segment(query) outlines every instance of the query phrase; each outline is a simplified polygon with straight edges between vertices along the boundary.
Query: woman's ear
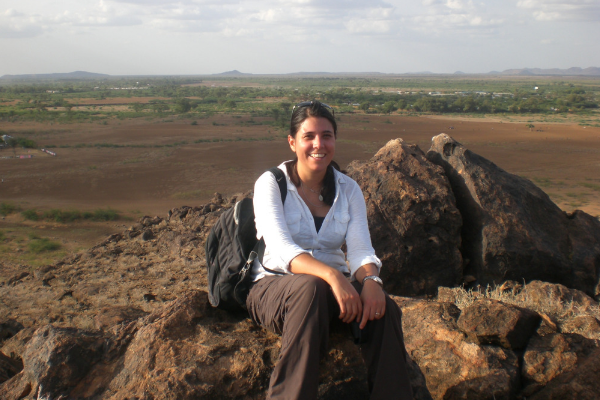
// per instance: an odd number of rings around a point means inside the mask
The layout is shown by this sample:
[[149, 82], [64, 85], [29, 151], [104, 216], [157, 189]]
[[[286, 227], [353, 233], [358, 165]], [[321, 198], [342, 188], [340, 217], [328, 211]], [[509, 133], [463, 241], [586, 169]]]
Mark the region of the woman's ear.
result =
[[288, 142], [291, 149], [295, 154], [295, 139], [290, 135], [288, 135]]

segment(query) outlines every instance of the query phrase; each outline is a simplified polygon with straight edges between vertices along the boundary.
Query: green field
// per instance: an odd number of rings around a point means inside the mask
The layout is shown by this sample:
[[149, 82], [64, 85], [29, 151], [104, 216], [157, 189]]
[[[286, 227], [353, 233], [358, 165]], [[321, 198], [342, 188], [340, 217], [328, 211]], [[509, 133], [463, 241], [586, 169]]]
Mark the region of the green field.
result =
[[503, 117], [530, 115], [561, 119], [577, 117], [582, 125], [597, 126], [600, 95], [600, 79], [583, 77], [543, 77], [419, 76], [391, 75], [350, 77], [341, 75], [304, 77], [284, 76], [215, 77], [154, 77], [108, 78], [100, 80], [58, 80], [54, 81], [0, 80], [0, 121], [12, 122], [30, 121], [64, 123], [75, 122], [106, 123], [111, 120], [123, 120], [132, 118], [174, 120], [182, 116], [197, 119], [207, 118], [217, 113], [269, 117], [273, 126], [286, 126], [293, 103], [307, 99], [319, 99], [335, 107], [337, 115], [357, 112], [387, 114], [392, 113], [423, 113], [469, 115], [495, 115]]

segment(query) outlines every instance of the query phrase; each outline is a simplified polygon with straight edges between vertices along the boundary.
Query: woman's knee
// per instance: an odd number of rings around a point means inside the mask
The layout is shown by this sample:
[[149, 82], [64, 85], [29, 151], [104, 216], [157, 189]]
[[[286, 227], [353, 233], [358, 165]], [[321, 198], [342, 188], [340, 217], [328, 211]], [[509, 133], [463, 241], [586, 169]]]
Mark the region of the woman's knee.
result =
[[322, 279], [313, 275], [301, 274], [295, 275], [295, 281], [290, 292], [290, 296], [293, 300], [292, 302], [296, 305], [304, 304], [306, 306], [327, 305], [328, 297], [328, 293], [331, 291], [329, 285]]

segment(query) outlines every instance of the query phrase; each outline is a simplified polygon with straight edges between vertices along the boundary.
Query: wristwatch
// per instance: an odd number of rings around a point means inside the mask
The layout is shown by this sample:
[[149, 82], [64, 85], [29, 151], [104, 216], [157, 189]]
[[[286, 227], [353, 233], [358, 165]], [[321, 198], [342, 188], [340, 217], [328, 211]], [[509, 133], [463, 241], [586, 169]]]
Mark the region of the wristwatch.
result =
[[369, 275], [365, 277], [364, 277], [362, 281], [362, 285], [364, 285], [367, 280], [372, 280], [379, 284], [381, 286], [383, 286], [383, 282], [378, 276], [374, 275]]

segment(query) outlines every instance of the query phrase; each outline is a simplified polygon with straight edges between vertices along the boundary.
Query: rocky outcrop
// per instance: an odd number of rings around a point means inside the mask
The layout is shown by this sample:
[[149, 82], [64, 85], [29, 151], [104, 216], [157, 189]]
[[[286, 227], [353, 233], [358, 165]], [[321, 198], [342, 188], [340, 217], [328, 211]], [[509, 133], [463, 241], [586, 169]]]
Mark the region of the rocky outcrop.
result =
[[388, 292], [401, 295], [435, 294], [439, 286], [452, 286], [462, 282], [462, 260], [460, 252], [460, 237], [461, 219], [448, 181], [440, 168], [427, 161], [424, 153], [415, 145], [409, 145], [398, 139], [389, 142], [367, 162], [352, 162], [348, 168], [348, 173], [362, 188], [366, 201], [371, 239], [376, 252], [386, 267], [381, 274]]
[[598, 239], [600, 232], [600, 222], [582, 212], [576, 213], [569, 218], [554, 204], [544, 192], [526, 179], [510, 174], [489, 161], [470, 151], [448, 135], [442, 134], [433, 138], [431, 147], [427, 154], [428, 159], [443, 168], [450, 181], [463, 220], [462, 253], [465, 260], [465, 274], [474, 276], [477, 283], [483, 285], [498, 284], [506, 280], [540, 280], [557, 283], [580, 289], [593, 296], [597, 295], [600, 272], [600, 247]]
[[[28, 345], [23, 359], [24, 369], [0, 388], [0, 399], [70, 398], [103, 399], [142, 398], [171, 398], [176, 399], [229, 398], [259, 399], [264, 397], [271, 369], [278, 356], [279, 338], [255, 325], [243, 314], [237, 316], [211, 307], [206, 292], [192, 291], [146, 316], [130, 322], [124, 321], [104, 331], [89, 331], [72, 328], [59, 328], [49, 325], [39, 328]], [[332, 346], [329, 356], [323, 361], [319, 392], [322, 399], [360, 399], [368, 396], [364, 367], [359, 350], [352, 342], [348, 330], [337, 330], [332, 333]], [[415, 364], [411, 362], [411, 373], [418, 399], [430, 399], [422, 374]]]

